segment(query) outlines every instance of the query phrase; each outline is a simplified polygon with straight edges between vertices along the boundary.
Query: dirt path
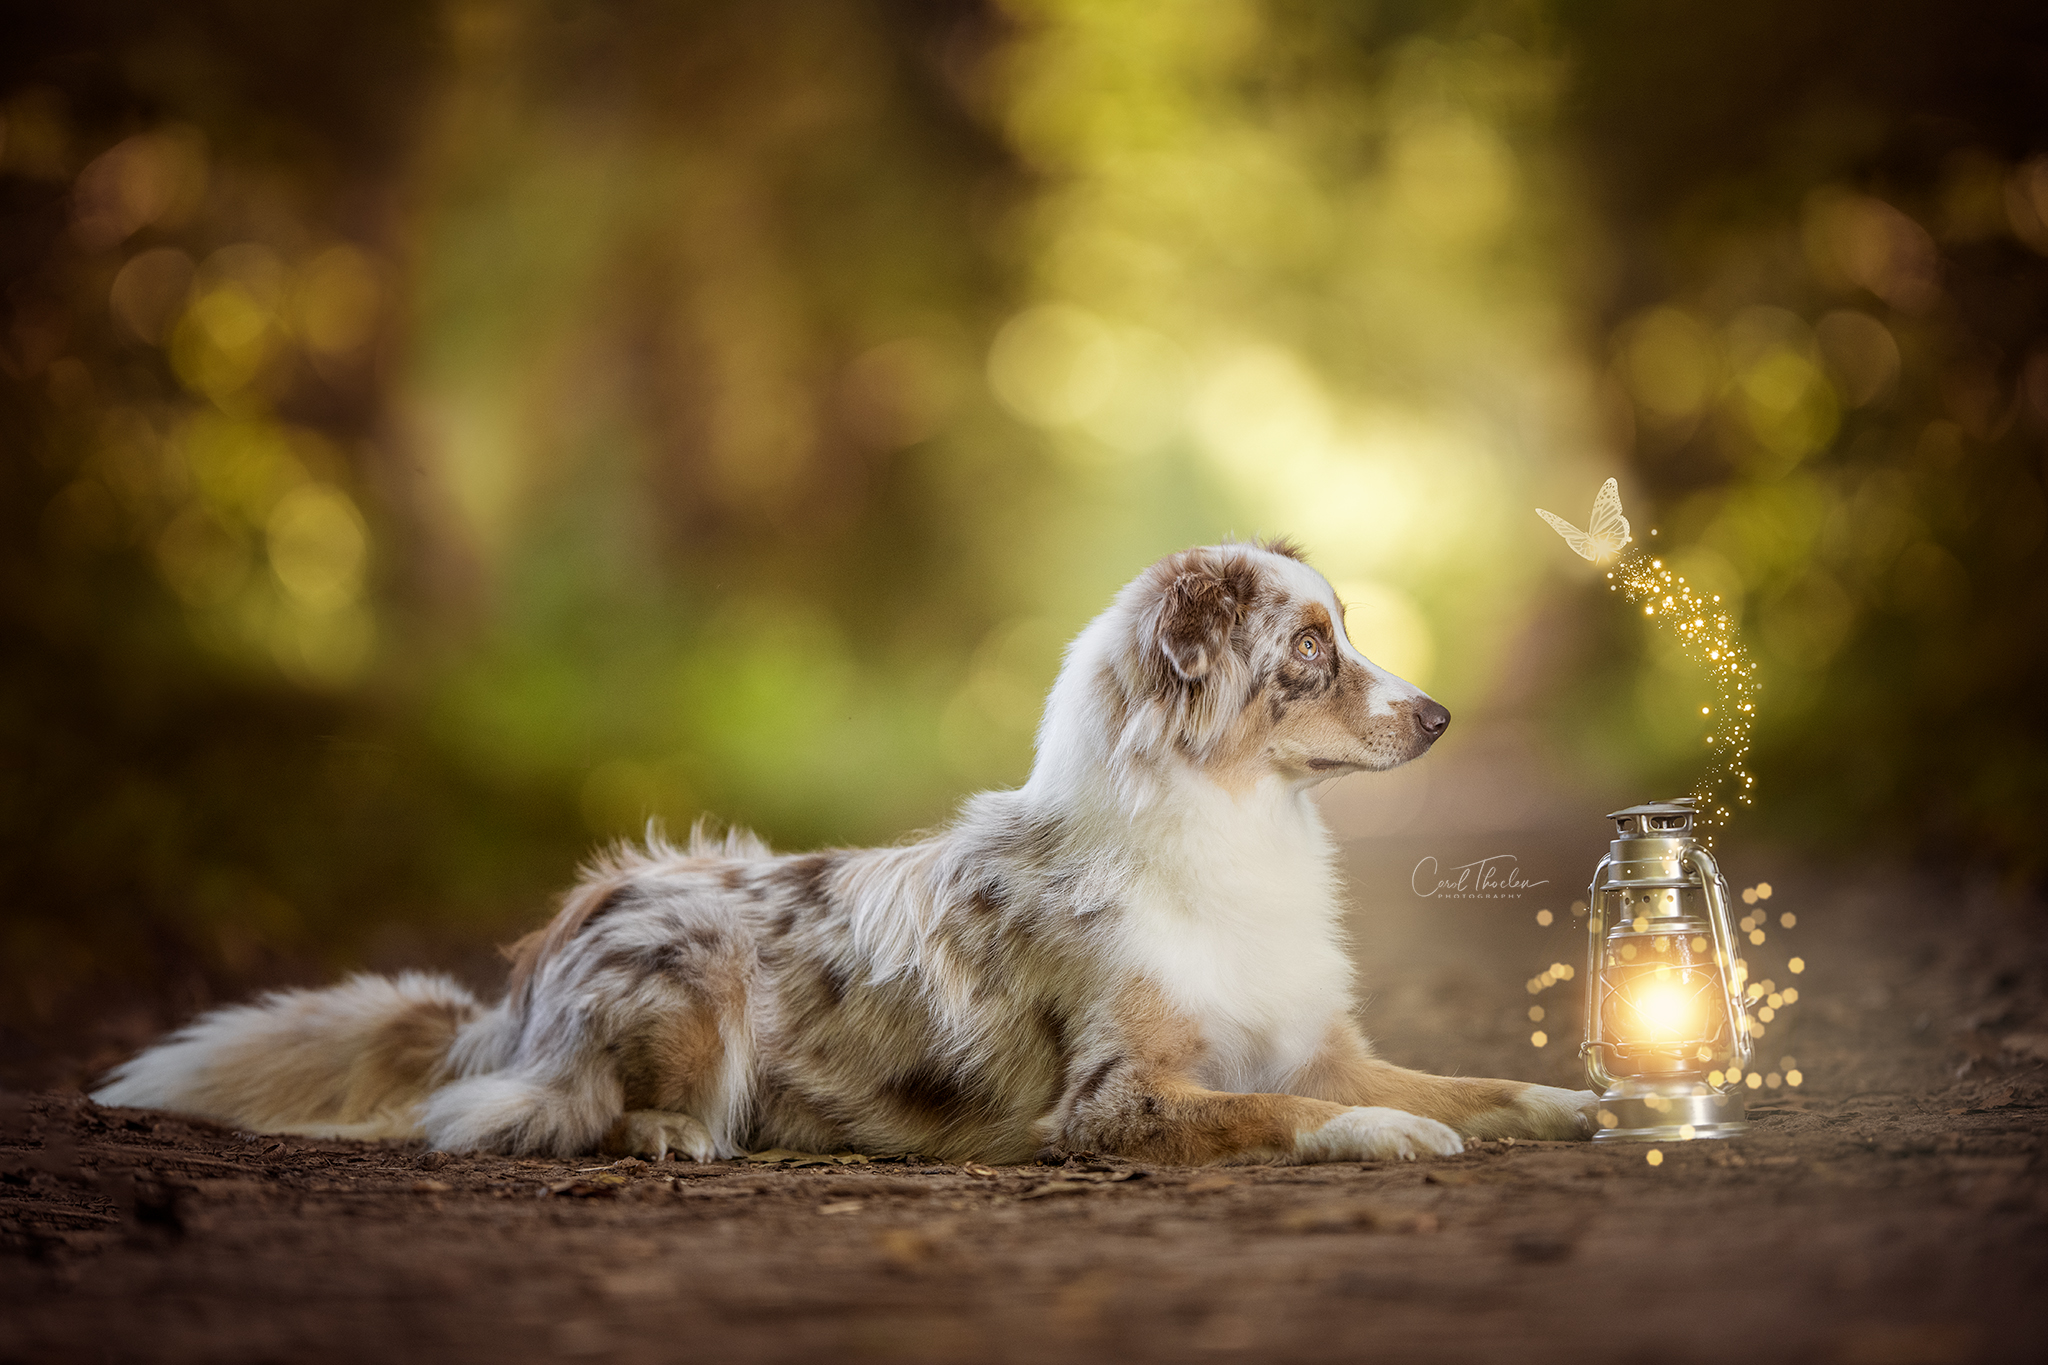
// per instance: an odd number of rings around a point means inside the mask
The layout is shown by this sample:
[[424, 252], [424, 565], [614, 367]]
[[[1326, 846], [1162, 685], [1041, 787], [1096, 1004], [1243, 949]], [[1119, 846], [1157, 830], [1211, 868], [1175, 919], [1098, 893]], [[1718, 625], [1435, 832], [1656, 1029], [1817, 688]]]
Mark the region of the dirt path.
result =
[[[2042, 1360], [2048, 1349], [2048, 1180], [2044, 1180], [2043, 959], [2038, 911], [1893, 875], [1848, 882], [1758, 851], [1749, 855], [1806, 914], [1811, 1010], [1772, 1041], [1799, 1050], [1807, 1085], [1760, 1093], [1750, 1138], [1667, 1147], [1654, 1167], [1641, 1147], [1490, 1143], [1437, 1163], [1209, 1171], [1092, 1159], [990, 1172], [906, 1162], [814, 1166], [555, 1163], [443, 1157], [413, 1149], [256, 1137], [151, 1114], [97, 1109], [72, 1092], [15, 1097], [0, 1141], [0, 1360], [286, 1361], [607, 1359], [1003, 1361], [1281, 1359], [1838, 1361], [1856, 1365]], [[1417, 908], [1388, 892], [1413, 850], [1357, 848], [1352, 875], [1380, 912], [1359, 925], [1364, 952], [1404, 966], [1375, 978], [1374, 1028], [1397, 1059], [1555, 1080], [1570, 1076], [1567, 1048], [1531, 1049], [1516, 990], [1567, 930], [1537, 930], [1528, 905]]]
[[1891, 1362], [2040, 1359], [2048, 1311], [2040, 1111], [2003, 1105], [1958, 1115], [1902, 1096], [1866, 1095], [1771, 1109], [1744, 1143], [1675, 1147], [1653, 1168], [1638, 1148], [1499, 1143], [1430, 1165], [1203, 1171], [1093, 1161], [992, 1172], [900, 1164], [790, 1169], [731, 1164], [687, 1168], [425, 1158], [407, 1149], [257, 1138], [53, 1096], [33, 1099], [4, 1159], [9, 1256], [0, 1261], [0, 1358], [200, 1361], [605, 1358], [1011, 1360], [1196, 1358], [1719, 1359], [1735, 1347], [1751, 1358]]

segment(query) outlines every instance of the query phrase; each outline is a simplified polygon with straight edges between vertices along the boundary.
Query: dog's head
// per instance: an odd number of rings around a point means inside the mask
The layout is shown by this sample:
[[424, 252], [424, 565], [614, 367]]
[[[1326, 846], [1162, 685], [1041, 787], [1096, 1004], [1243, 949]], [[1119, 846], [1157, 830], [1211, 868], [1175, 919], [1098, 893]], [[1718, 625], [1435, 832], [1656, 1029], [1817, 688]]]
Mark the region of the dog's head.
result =
[[1356, 770], [1393, 768], [1424, 753], [1448, 727], [1449, 712], [1417, 688], [1370, 662], [1347, 637], [1342, 606], [1328, 582], [1283, 541], [1266, 546], [1228, 545], [1187, 550], [1162, 559], [1125, 590], [1111, 616], [1120, 619], [1109, 672], [1117, 693], [1118, 753], [1135, 760], [1169, 749], [1201, 767], [1241, 780], [1269, 773], [1308, 782]]

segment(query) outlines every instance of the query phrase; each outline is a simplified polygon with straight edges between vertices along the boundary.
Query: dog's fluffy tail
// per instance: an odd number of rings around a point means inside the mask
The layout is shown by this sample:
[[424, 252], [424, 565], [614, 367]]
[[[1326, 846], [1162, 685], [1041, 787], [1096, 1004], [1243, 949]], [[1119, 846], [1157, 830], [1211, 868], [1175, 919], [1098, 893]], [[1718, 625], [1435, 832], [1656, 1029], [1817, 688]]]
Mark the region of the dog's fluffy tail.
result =
[[168, 1109], [228, 1123], [248, 1130], [369, 1139], [418, 1136], [420, 1105], [435, 1088], [452, 1077], [450, 1055], [458, 1035], [484, 1011], [471, 994], [448, 978], [408, 972], [395, 977], [358, 975], [333, 988], [272, 992], [251, 1004], [215, 1010], [117, 1068], [92, 1098], [100, 1104]]

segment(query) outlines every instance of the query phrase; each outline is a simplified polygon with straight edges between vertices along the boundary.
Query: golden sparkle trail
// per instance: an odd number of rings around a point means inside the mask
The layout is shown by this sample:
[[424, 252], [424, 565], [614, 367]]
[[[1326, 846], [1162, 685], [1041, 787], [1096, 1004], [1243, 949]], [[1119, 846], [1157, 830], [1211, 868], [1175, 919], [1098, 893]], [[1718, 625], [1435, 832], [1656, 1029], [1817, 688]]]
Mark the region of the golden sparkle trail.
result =
[[1751, 805], [1755, 776], [1747, 769], [1758, 687], [1756, 672], [1721, 595], [1704, 594], [1645, 548], [1627, 549], [1634, 541], [1620, 503], [1617, 480], [1609, 477], [1598, 491], [1585, 530], [1546, 510], [1535, 509], [1575, 553], [1597, 565], [1613, 563], [1606, 575], [1610, 589], [1641, 605], [1642, 615], [1673, 634], [1686, 658], [1699, 665], [1713, 684], [1715, 701], [1702, 708], [1710, 759], [1694, 791], [1700, 829], [1728, 823], [1735, 805]]
[[1714, 701], [1700, 709], [1707, 726], [1708, 762], [1694, 789], [1702, 826], [1727, 824], [1736, 806], [1753, 805], [1754, 774], [1748, 768], [1759, 687], [1756, 671], [1721, 595], [1699, 592], [1661, 559], [1645, 551], [1637, 551], [1621, 559], [1607, 575], [1610, 590], [1641, 606], [1642, 615], [1673, 634], [1685, 656], [1703, 669], [1714, 689]]

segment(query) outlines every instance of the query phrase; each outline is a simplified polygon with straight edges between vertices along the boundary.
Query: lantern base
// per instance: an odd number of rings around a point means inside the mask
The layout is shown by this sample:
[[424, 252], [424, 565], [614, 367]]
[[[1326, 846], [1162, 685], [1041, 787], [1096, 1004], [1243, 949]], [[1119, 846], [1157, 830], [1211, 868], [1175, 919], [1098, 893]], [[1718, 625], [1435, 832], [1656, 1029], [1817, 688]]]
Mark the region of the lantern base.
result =
[[1622, 1078], [1601, 1098], [1596, 1142], [1708, 1140], [1740, 1136], [1748, 1131], [1745, 1096], [1737, 1092], [1718, 1093], [1691, 1079]]

